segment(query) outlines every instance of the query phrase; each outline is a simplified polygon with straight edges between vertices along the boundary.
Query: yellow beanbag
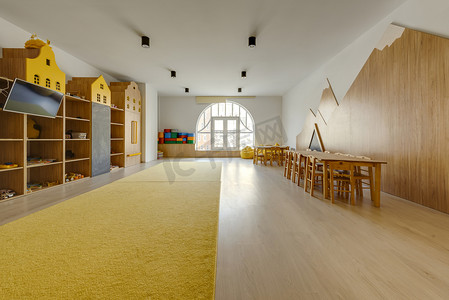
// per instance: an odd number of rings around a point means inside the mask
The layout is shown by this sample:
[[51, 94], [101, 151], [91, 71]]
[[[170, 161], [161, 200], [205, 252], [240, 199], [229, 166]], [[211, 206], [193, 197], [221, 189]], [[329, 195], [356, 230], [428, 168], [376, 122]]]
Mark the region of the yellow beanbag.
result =
[[246, 147], [245, 148], [241, 150], [241, 158], [244, 159], [253, 159], [253, 157], [254, 153], [252, 148], [248, 146]]

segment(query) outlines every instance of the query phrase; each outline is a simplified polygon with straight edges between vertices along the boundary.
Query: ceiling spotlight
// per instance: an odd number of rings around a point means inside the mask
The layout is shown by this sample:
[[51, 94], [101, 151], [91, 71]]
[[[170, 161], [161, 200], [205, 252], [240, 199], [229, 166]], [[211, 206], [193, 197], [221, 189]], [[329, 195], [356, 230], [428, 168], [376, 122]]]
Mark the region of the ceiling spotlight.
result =
[[144, 48], [149, 48], [150, 46], [150, 38], [147, 36], [142, 36], [141, 39], [141, 46]]
[[185, 93], [189, 93], [189, 88], [185, 88]]
[[238, 88], [238, 93], [241, 93], [242, 92], [242, 88]]
[[241, 73], [241, 77], [244, 78], [246, 78], [246, 71], [242, 71]]
[[254, 48], [256, 45], [256, 37], [254, 36], [250, 36], [248, 41], [248, 45], [250, 48]]
[[171, 71], [171, 78], [176, 78], [176, 71]]

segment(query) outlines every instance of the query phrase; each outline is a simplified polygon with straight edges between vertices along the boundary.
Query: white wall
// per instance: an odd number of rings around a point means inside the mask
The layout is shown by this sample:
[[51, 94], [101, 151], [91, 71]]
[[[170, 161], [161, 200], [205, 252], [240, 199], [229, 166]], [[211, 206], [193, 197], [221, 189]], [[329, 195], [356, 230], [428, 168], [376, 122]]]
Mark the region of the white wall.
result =
[[[247, 108], [252, 115], [256, 124], [256, 136], [261, 138], [255, 142], [267, 144], [275, 142], [282, 143], [283, 137], [280, 123], [282, 108], [282, 97], [273, 96], [271, 97], [257, 97], [253, 99], [232, 99], [232, 101], [237, 102]], [[200, 114], [209, 104], [197, 104], [194, 96], [176, 97], [172, 97], [164, 96], [159, 98], [159, 131], [166, 129], [177, 129], [183, 132], [195, 132], [197, 119]], [[270, 127], [277, 131], [277, 134], [273, 136]], [[269, 131], [267, 136], [266, 132]]]
[[[96, 77], [102, 74], [108, 83], [112, 81], [120, 81], [115, 78], [107, 74], [79, 59], [58, 48], [54, 45], [51, 46], [55, 54], [57, 65], [66, 75], [66, 80], [70, 80], [73, 76], [80, 77]], [[0, 17], [0, 48], [23, 48], [26, 41], [31, 37], [31, 33], [28, 32], [5, 20]], [[46, 41], [45, 35], [41, 37], [41, 39]]]
[[323, 89], [327, 87], [326, 78], [331, 82], [338, 101], [342, 100], [372, 51], [390, 23], [443, 36], [449, 37], [449, 0], [409, 0], [367, 32], [360, 37], [336, 56], [305, 79], [283, 96], [282, 105], [282, 120], [286, 133], [286, 143], [291, 146], [295, 146], [296, 140], [296, 135], [300, 133], [310, 107], [315, 111], [318, 107]]
[[158, 93], [150, 84], [146, 83], [139, 83], [138, 85], [141, 92], [142, 97], [143, 101], [142, 122], [142, 139], [143, 149], [142, 162], [148, 162], [157, 159], [157, 149], [158, 127]]

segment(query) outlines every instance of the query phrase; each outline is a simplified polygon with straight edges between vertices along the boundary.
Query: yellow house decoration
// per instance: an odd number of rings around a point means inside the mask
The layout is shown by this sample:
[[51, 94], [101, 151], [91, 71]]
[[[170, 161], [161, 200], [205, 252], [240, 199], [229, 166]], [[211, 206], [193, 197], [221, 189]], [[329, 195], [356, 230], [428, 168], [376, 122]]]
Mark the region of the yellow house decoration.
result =
[[73, 95], [81, 97], [96, 103], [98, 103], [109, 106], [111, 105], [111, 92], [103, 76], [101, 75], [98, 77], [73, 77], [71, 81], [70, 79], [67, 84], [67, 92]]
[[65, 73], [60, 70], [56, 63], [55, 55], [49, 44], [49, 41], [46, 43], [38, 39], [33, 35], [30, 40], [25, 43], [25, 48], [3, 48], [2, 52], [3, 56], [0, 60], [0, 65], [1, 75], [10, 79], [19, 78], [35, 84], [65, 93], [65, 84], [66, 78]]
[[123, 113], [124, 110], [124, 117], [120, 117], [124, 122], [123, 130], [124, 138], [124, 147], [123, 147], [125, 155], [124, 161], [117, 161], [117, 163], [125, 166], [126, 167], [140, 163], [142, 150], [141, 147], [141, 122], [142, 100], [140, 91], [136, 82], [111, 82], [110, 88], [112, 93], [112, 103]]

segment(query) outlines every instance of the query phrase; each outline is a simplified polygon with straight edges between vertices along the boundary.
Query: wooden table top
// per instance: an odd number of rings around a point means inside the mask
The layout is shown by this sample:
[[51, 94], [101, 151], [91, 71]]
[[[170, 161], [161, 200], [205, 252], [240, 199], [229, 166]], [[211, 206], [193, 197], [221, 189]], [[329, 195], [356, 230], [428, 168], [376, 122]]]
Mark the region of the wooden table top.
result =
[[320, 152], [316, 151], [296, 150], [295, 152], [299, 153], [305, 156], [311, 155], [316, 158], [323, 161], [338, 161], [359, 162], [367, 162], [374, 163], [387, 164], [387, 162], [382, 160], [369, 159], [347, 156], [331, 153]]
[[281, 146], [269, 145], [266, 145], [262, 146], [255, 146], [255, 148], [260, 149], [265, 149], [278, 148], [285, 149], [289, 146]]

